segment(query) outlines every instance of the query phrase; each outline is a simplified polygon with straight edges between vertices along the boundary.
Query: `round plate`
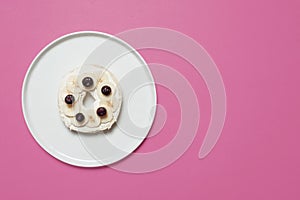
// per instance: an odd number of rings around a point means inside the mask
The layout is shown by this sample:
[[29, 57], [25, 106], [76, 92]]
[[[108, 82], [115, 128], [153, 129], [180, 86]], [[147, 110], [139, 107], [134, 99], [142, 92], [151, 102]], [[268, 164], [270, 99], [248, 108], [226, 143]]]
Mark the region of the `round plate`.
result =
[[[77, 166], [86, 167], [94, 167], [112, 164], [126, 157], [138, 147], [146, 137], [154, 120], [156, 101], [156, 91], [152, 75], [147, 65], [141, 56], [133, 48], [123, 41], [106, 33], [90, 32], [78, 32], [69, 34], [57, 39], [45, 47], [36, 57], [33, 61], [28, 70], [24, 80], [22, 92], [22, 107], [25, 120], [32, 135], [41, 147], [54, 157], [66, 163]], [[102, 65], [101, 60], [95, 58], [101, 57], [110, 58], [115, 58], [119, 48], [123, 54], [125, 48], [127, 53], [110, 62], [108, 68], [116, 77], [119, 81], [123, 96], [122, 108], [116, 125], [106, 133], [90, 134], [73, 133], [66, 128], [60, 118], [57, 103], [57, 96], [59, 85], [64, 75], [75, 68], [84, 64]]]

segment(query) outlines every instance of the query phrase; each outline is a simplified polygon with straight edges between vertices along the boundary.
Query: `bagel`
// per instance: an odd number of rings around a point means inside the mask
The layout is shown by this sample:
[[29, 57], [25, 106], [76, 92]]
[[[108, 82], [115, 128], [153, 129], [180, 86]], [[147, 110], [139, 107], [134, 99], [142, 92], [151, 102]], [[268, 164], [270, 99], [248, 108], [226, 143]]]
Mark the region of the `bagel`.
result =
[[[122, 94], [117, 80], [112, 73], [107, 70], [106, 68], [97, 66], [95, 69], [85, 72], [79, 68], [73, 70], [64, 77], [60, 86], [58, 94], [58, 108], [61, 119], [67, 128], [68, 128], [72, 131], [84, 133], [97, 133], [105, 130], [109, 130], [117, 120], [119, 115], [122, 103]], [[85, 98], [89, 95], [93, 97], [94, 101], [92, 106], [85, 105]]]

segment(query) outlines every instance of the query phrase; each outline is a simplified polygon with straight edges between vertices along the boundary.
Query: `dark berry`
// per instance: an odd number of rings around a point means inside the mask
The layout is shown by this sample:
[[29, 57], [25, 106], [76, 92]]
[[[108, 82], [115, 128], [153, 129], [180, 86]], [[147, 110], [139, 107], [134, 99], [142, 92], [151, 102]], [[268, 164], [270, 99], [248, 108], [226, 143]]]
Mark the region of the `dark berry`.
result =
[[85, 118], [85, 116], [81, 113], [77, 113], [75, 117], [78, 122], [83, 122]]
[[72, 95], [67, 95], [65, 98], [65, 103], [68, 104], [73, 104], [75, 101], [75, 97]]
[[111, 91], [111, 88], [108, 86], [106, 85], [102, 87], [101, 90], [102, 94], [104, 94], [106, 96], [110, 95]]
[[92, 78], [90, 77], [85, 77], [84, 79], [83, 77], [82, 83], [84, 86], [88, 88], [93, 86], [94, 83]]
[[107, 112], [105, 108], [103, 107], [99, 107], [97, 110], [97, 115], [101, 117], [105, 116]]

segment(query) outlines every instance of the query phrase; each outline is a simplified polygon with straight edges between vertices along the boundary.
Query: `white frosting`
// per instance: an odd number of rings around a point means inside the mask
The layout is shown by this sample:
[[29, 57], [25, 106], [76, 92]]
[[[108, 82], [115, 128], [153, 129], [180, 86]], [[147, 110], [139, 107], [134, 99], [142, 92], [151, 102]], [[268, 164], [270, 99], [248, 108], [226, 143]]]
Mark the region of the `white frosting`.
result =
[[[116, 79], [108, 70], [102, 67], [97, 66], [88, 71], [82, 72], [82, 69], [76, 69], [65, 76], [60, 87], [58, 95], [58, 105], [61, 118], [64, 123], [70, 130], [78, 132], [87, 133], [96, 133], [101, 131], [110, 129], [117, 120], [120, 110], [122, 102], [122, 95]], [[88, 92], [95, 100], [92, 107], [86, 107], [83, 103]], [[82, 79], [85, 77], [91, 77], [94, 83], [93, 87], [87, 88], [82, 85]], [[101, 89], [105, 84], [111, 88], [111, 93], [108, 97], [102, 94]], [[73, 95], [75, 98], [75, 102], [71, 105], [65, 104], [65, 97], [68, 95]], [[99, 117], [96, 112], [99, 107], [105, 107], [107, 112], [104, 117]], [[82, 113], [85, 117], [84, 122], [78, 122], [74, 116], [78, 113]]]

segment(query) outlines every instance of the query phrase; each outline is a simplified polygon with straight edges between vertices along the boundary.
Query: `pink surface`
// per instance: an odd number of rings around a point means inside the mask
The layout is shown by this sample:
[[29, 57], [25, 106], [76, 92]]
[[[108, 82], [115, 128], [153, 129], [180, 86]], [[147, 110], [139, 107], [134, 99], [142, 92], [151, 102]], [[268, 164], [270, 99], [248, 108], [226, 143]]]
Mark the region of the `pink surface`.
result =
[[[8, 1], [0, 3], [0, 23], [2, 30], [0, 41], [1, 47], [1, 123], [2, 127], [0, 143], [1, 168], [0, 175], [0, 199], [111, 199], [232, 199], [273, 199], [300, 199], [300, 166], [299, 127], [300, 95], [299, 90], [300, 56], [299, 1], [260, 1], [256, 0], [247, 2], [235, 0], [226, 1], [195, 1], [189, 4], [176, 1], [165, 3], [158, 1], [131, 1], [122, 3], [98, 1], [53, 1], [46, 3], [31, 1]], [[188, 78], [196, 91], [201, 105], [201, 123], [198, 135], [190, 148], [177, 162], [162, 170], [153, 173], [137, 175], [118, 172], [107, 167], [103, 168], [87, 169], [69, 166], [53, 158], [40, 148], [29, 132], [23, 119], [21, 108], [21, 89], [23, 78], [30, 63], [39, 51], [49, 42], [67, 33], [82, 30], [96, 30], [115, 34], [128, 29], [146, 26], [158, 26], [173, 29], [184, 33], [192, 37], [204, 46], [216, 62], [222, 75], [227, 91], [227, 119], [221, 138], [209, 156], [202, 160], [198, 160], [198, 152], [208, 125], [210, 113], [209, 95], [201, 77], [195, 76], [191, 67], [187, 63], [162, 52], [141, 51], [147, 61], [167, 64], [175, 68]], [[144, 152], [154, 150], [162, 146], [173, 137], [172, 132], [177, 129], [172, 125], [179, 121], [176, 115], [166, 121], [166, 126], [160, 134], [146, 141], [137, 151]], [[171, 94], [163, 88], [158, 88], [158, 97], [161, 104], [165, 105], [168, 113], [175, 109], [168, 107], [168, 97], [173, 101]]]

